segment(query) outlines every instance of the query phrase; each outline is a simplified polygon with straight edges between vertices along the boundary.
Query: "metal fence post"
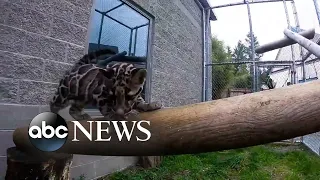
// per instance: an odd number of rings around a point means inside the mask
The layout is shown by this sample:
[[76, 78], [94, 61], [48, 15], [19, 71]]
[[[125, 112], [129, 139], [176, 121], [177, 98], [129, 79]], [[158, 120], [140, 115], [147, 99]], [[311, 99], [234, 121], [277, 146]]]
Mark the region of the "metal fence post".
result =
[[[296, 73], [295, 60], [294, 49], [294, 45], [291, 45], [292, 61], [292, 65], [293, 63], [291, 73], [292, 73], [291, 76], [291, 82], [292, 84], [296, 84]], [[286, 2], [287, 1], [283, 0], [284, 7], [286, 16], [287, 24], [288, 27], [286, 27], [290, 30], [291, 29], [289, 16], [287, 7]]]
[[209, 43], [210, 31], [209, 27], [210, 19], [210, 9], [207, 9], [206, 14], [206, 20], [205, 24], [206, 30], [206, 40], [207, 38], [206, 45], [206, 56], [205, 61], [206, 67], [205, 65], [206, 71], [205, 70], [206, 74], [206, 86], [205, 101], [208, 101], [209, 93], [209, 67], [206, 65], [209, 64], [210, 57], [209, 56]]
[[[300, 26], [299, 20], [298, 18], [298, 14], [296, 8], [296, 6], [294, 0], [291, 1], [294, 16], [297, 32], [298, 34], [301, 31]], [[304, 83], [306, 80], [305, 62], [303, 60], [302, 67], [302, 77]], [[300, 57], [301, 60], [303, 57], [303, 50], [301, 45], [299, 45]]]
[[252, 65], [253, 67], [253, 92], [256, 92], [257, 90], [257, 83], [256, 72], [255, 55], [254, 41], [252, 25], [252, 21], [251, 17], [250, 6], [248, 0], [245, 0], [247, 7], [249, 23], [250, 32], [251, 40], [251, 50], [252, 56], [251, 54], [253, 63]]
[[203, 65], [202, 70], [203, 68], [202, 81], [202, 102], [206, 101], [206, 93], [207, 89], [206, 84], [206, 69], [207, 71], [206, 64], [206, 50], [207, 52], [206, 46], [207, 48], [206, 41], [207, 41], [206, 34], [206, 13], [204, 8], [202, 8], [202, 29], [203, 33], [202, 31], [203, 39]]
[[320, 12], [318, 2], [318, 0], [313, 0], [316, 12], [316, 13], [318, 20], [320, 26]]

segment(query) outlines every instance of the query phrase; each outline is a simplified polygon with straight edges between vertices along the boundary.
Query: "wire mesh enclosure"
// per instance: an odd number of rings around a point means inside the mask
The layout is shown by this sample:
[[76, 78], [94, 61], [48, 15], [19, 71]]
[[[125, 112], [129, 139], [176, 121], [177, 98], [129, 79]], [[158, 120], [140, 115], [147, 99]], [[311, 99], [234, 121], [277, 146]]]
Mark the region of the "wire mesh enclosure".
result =
[[213, 81], [212, 86], [212, 98], [215, 99], [219, 99], [248, 93], [252, 93], [252, 71], [250, 71], [251, 63], [222, 63], [218, 64], [213, 64], [212, 67], [212, 77]]
[[[291, 70], [290, 72], [291, 65], [286, 63], [265, 64], [265, 62], [256, 62], [256, 74], [254, 77], [253, 70], [254, 66], [251, 62], [247, 62], [237, 62], [215, 63], [211, 64], [212, 68], [213, 82], [212, 93], [213, 99], [219, 99], [244, 94], [277, 88], [286, 86], [290, 84]], [[287, 69], [287, 73], [280, 73], [275, 76], [273, 75], [280, 69]], [[255, 76], [257, 86], [255, 91], [253, 87], [254, 83], [252, 82]]]
[[[251, 58], [240, 59], [232, 59], [218, 63], [215, 59], [211, 63], [205, 64], [212, 67], [212, 99], [218, 99], [246, 94], [276, 88], [280, 88], [294, 84], [303, 83], [318, 79], [318, 73], [320, 73], [319, 47], [320, 41], [320, 35], [316, 33], [312, 35], [311, 31], [301, 30], [298, 14], [294, 0], [246, 0], [242, 2], [225, 4], [211, 7], [213, 9], [243, 5], [247, 7], [251, 43], [253, 42], [253, 33], [250, 8], [251, 4], [263, 3], [282, 2], [287, 22], [287, 29], [283, 32], [288, 39], [283, 39], [267, 44], [262, 48], [258, 47], [258, 50], [251, 45]], [[302, 142], [314, 152], [320, 155], [320, 132], [289, 140], [292, 142]], [[255, 55], [274, 50], [279, 49], [279, 52], [275, 60], [267, 61], [255, 60]], [[294, 20], [294, 24], [292, 27], [290, 20], [287, 4], [291, 4]], [[317, 0], [314, 0], [315, 10], [320, 24], [319, 14], [320, 11], [318, 5]], [[292, 34], [293, 31], [297, 34]]]
[[119, 0], [94, 0], [94, 11], [92, 16], [92, 20], [90, 31], [89, 46], [89, 50], [110, 46], [118, 52], [127, 51], [129, 56], [134, 56], [147, 57], [148, 39], [150, 20], [125, 3]]
[[[89, 41], [88, 52], [95, 51], [99, 49], [110, 49], [117, 53], [127, 52], [125, 56], [116, 61], [131, 63], [140, 68], [148, 68], [148, 62], [150, 39], [150, 29], [151, 19], [140, 12], [125, 1], [119, 0], [94, 0], [93, 8], [89, 28]], [[146, 99], [146, 90], [149, 85], [147, 81], [143, 90], [142, 95]], [[92, 109], [96, 107], [90, 106], [86, 108]], [[112, 61], [111, 64], [116, 63]]]

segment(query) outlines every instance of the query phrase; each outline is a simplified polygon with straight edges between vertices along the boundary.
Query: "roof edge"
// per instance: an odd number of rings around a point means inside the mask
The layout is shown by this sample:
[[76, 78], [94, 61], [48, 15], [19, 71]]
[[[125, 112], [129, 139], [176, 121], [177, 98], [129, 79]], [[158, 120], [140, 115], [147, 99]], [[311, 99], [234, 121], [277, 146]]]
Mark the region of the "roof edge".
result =
[[[207, 0], [194, 0], [200, 2], [201, 4], [204, 8], [205, 9], [210, 7], [210, 5]], [[210, 20], [214, 21], [218, 20], [217, 19], [212, 9], [210, 9]]]

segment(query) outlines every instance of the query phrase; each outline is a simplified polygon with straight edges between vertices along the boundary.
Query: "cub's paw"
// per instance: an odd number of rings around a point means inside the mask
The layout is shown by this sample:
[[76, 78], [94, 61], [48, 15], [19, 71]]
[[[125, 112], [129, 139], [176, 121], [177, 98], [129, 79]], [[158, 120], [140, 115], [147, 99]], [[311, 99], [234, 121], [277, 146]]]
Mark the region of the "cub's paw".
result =
[[81, 116], [83, 120], [90, 119], [92, 119], [90, 115], [86, 114], [82, 114]]
[[133, 120], [138, 120], [139, 122], [139, 113], [142, 112], [135, 109], [132, 109], [130, 112], [125, 115], [125, 119], [128, 120], [132, 121]]
[[126, 115], [137, 115], [141, 112], [137, 110], [135, 110], [137, 109], [133, 109]]
[[83, 120], [87, 120], [92, 119], [91, 116], [90, 116], [87, 114], [70, 114], [74, 119], [78, 121]]
[[162, 103], [158, 102], [154, 101], [156, 102], [151, 102], [149, 105], [149, 111], [157, 110], [162, 108], [163, 107]]

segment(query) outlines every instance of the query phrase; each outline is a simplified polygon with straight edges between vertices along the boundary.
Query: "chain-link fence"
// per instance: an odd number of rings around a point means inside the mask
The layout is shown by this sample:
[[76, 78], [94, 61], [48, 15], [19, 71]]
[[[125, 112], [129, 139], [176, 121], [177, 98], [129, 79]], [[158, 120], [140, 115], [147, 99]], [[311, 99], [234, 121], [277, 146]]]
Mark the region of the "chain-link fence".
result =
[[212, 87], [212, 99], [218, 99], [239, 95], [249, 93], [253, 92], [252, 91], [253, 78], [251, 70], [251, 64], [245, 63], [215, 63], [213, 64], [212, 65], [212, 80], [213, 78]]
[[[305, 78], [306, 83], [308, 81], [316, 80], [318, 79], [318, 75], [320, 72], [320, 61], [316, 58], [314, 56], [310, 58], [305, 62], [305, 68], [304, 66], [305, 72]], [[320, 132], [315, 133], [311, 134], [302, 137], [302, 142], [310, 149], [317, 154], [320, 155]], [[302, 66], [298, 66], [297, 69], [297, 76], [300, 77], [304, 76], [303, 75], [303, 68]], [[297, 83], [301, 83], [305, 82], [301, 79], [303, 78], [299, 78]]]
[[250, 93], [251, 93], [252, 85], [252, 78], [250, 72], [250, 66], [247, 64], [230, 64], [220, 63], [222, 64], [218, 64], [212, 65], [212, 80], [213, 78], [212, 87], [212, 98], [215, 99], [219, 99], [234, 96], [237, 94], [241, 93], [243, 91]]
[[[255, 78], [253, 73], [254, 67], [251, 62], [227, 62], [225, 63], [212, 63], [212, 77], [213, 81], [212, 86], [212, 95], [213, 99], [218, 99], [240, 95], [255, 92], [276, 88], [283, 87], [291, 84], [291, 78], [292, 74], [290, 69], [292, 65], [284, 64], [266, 64], [258, 62], [255, 64], [256, 69]], [[256, 87], [254, 90], [254, 85]]]
[[[282, 47], [279, 50], [275, 61], [263, 62], [265, 61], [253, 62], [229, 62], [206, 64], [212, 67], [212, 99], [218, 99], [246, 94], [259, 91], [276, 88], [281, 88], [293, 84], [302, 83], [318, 79], [318, 73], [320, 73], [320, 61], [318, 57], [320, 58], [319, 49], [311, 48], [310, 47], [306, 49], [299, 45], [300, 43], [304, 43], [306, 48], [306, 42], [302, 42], [303, 39], [295, 36], [290, 36], [290, 31], [285, 31], [285, 35], [296, 42], [300, 42], [299, 44], [285, 45], [284, 41], [276, 41], [264, 46], [264, 50], [260, 48], [259, 53], [269, 52], [274, 47]], [[254, 40], [251, 17], [251, 13], [249, 4], [273, 2], [278, 2], [276, 1], [243, 1], [243, 3], [232, 3], [214, 6], [212, 9], [222, 8], [232, 6], [243, 5], [247, 5], [248, 18], [249, 22], [251, 45], [251, 53], [252, 55], [250, 59], [254, 60], [254, 54], [258, 52], [254, 45]], [[305, 136], [292, 139], [291, 142], [302, 142], [314, 152], [320, 155], [320, 132], [318, 133], [310, 134]], [[294, 1], [291, 2], [295, 26], [291, 26], [290, 21], [289, 12], [287, 7], [287, 3], [283, 0], [284, 9], [288, 27], [291, 31], [296, 32], [305, 31], [300, 28], [296, 6]], [[314, 37], [311, 41], [320, 45], [320, 34], [316, 33]], [[319, 10], [317, 3], [314, 1], [317, 13]], [[294, 59], [296, 63], [291, 63]], [[311, 54], [317, 54], [317, 57]], [[241, 59], [249, 59], [247, 58], [238, 58]], [[269, 49], [272, 45], [273, 47]]]

